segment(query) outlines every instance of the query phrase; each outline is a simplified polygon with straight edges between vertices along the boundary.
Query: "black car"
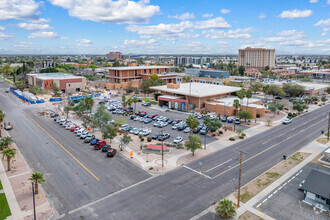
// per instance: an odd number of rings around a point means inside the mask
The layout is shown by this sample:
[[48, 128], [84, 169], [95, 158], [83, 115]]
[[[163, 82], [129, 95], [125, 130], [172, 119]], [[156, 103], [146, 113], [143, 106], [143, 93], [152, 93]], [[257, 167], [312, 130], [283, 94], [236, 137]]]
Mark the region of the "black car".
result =
[[159, 133], [157, 133], [151, 136], [151, 138], [155, 140], [156, 139], [160, 136], [162, 135]]
[[52, 112], [50, 116], [52, 117], [50, 118], [54, 118], [60, 116], [56, 113], [54, 112], [53, 113]]
[[143, 112], [142, 113], [141, 112], [139, 116], [141, 117], [143, 117], [148, 114]]
[[109, 145], [104, 145], [102, 148], [102, 152], [106, 152], [112, 147]]
[[130, 118], [132, 120], [136, 118], [138, 116], [134, 115], [131, 115]]
[[170, 119], [166, 122], [168, 122], [168, 124], [172, 124], [174, 120], [172, 119]]

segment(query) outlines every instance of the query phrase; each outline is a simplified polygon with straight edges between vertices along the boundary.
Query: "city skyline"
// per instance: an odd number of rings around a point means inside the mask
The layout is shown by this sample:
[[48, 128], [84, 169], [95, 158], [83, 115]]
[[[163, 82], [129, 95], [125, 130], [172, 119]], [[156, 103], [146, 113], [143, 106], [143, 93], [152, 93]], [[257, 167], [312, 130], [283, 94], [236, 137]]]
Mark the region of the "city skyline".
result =
[[203, 4], [189, 1], [129, 1], [125, 0], [117, 1], [101, 0], [97, 1], [75, 0], [62, 1], [58, 0], [39, 1], [31, 0], [19, 0], [13, 1], [5, 0], [0, 5], [0, 54], [105, 54], [111, 51], [120, 51], [124, 54], [132, 53], [143, 54], [229, 54], [237, 55], [238, 50], [249, 46], [276, 49], [276, 54], [313, 54], [330, 55], [330, 41], [329, 37], [330, 23], [329, 12], [330, 0], [277, 1], [273, 2], [251, 1], [238, 1], [234, 4], [226, 1], [204, 1]]

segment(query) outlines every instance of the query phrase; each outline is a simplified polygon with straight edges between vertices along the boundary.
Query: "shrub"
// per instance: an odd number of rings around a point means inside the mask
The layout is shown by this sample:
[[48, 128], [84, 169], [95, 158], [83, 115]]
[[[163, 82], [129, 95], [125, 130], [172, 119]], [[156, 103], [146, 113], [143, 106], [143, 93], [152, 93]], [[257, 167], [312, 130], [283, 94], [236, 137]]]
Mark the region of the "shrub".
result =
[[256, 116], [258, 118], [260, 118], [261, 117], [259, 113], [257, 113]]
[[223, 131], [221, 130], [220, 129], [219, 134], [223, 134]]
[[320, 104], [317, 106], [322, 106], [322, 104]]
[[239, 136], [240, 139], [244, 139], [244, 136]]
[[145, 139], [143, 137], [140, 138], [140, 139], [142, 143]]
[[184, 149], [183, 145], [181, 144], [183, 143], [180, 143], [176, 145], [176, 149]]
[[213, 133], [212, 136], [213, 137], [215, 137], [217, 135]]
[[294, 113], [293, 112], [292, 117], [296, 117], [297, 115], [298, 114]]
[[288, 117], [292, 117], [292, 113], [290, 112], [288, 112]]
[[234, 137], [230, 137], [229, 140], [231, 141], [235, 141], [235, 138]]
[[245, 137], [247, 135], [245, 133], [241, 133], [241, 136]]
[[324, 103], [327, 99], [325, 95], [324, 94], [321, 98], [321, 99]]
[[152, 140], [151, 136], [150, 138], [149, 136], [147, 139], [148, 142], [151, 142]]
[[248, 120], [248, 122], [251, 122], [251, 120]]
[[227, 131], [226, 127], [224, 130]]

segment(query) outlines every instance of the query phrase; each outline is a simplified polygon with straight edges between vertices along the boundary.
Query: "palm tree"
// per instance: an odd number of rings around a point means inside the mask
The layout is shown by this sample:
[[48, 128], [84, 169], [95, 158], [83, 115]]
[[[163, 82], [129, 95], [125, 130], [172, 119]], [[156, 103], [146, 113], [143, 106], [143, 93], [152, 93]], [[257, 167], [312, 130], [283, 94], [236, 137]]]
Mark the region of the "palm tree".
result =
[[10, 145], [15, 142], [14, 141], [10, 136], [8, 136], [3, 138], [0, 140], [0, 150], [5, 149], [3, 148], [8, 148], [9, 146]]
[[235, 115], [237, 115], [238, 109], [241, 105], [240, 104], [238, 99], [235, 99], [233, 105], [233, 106], [235, 109]]
[[242, 101], [245, 97], [246, 96], [246, 92], [244, 88], [243, 88], [235, 93], [237, 94], [237, 95], [241, 101], [242, 103]]
[[4, 112], [0, 109], [0, 136], [1, 138], [1, 133], [2, 123], [4, 120], [6, 116]]
[[251, 89], [250, 89], [246, 91], [246, 95], [245, 95], [247, 99], [247, 105], [246, 110], [248, 107], [249, 101], [250, 97], [251, 99], [253, 94]]
[[16, 154], [16, 149], [12, 148], [6, 148], [0, 153], [3, 155], [3, 159], [5, 156], [7, 159], [7, 168], [8, 166], [7, 170], [10, 171], [11, 169], [10, 164], [11, 158], [13, 158]]
[[133, 103], [133, 100], [134, 99], [130, 98], [127, 100], [127, 104], [130, 108]]
[[134, 107], [134, 114], [136, 111], [136, 103], [140, 100], [135, 96], [133, 97]]
[[229, 200], [225, 199], [221, 201], [216, 205], [216, 211], [221, 217], [226, 218], [230, 218], [236, 215], [236, 212], [234, 204]]
[[33, 182], [34, 182], [35, 189], [35, 193], [38, 194], [38, 184], [44, 183], [45, 181], [43, 174], [40, 172], [37, 172], [33, 173], [29, 179], [30, 180]]
[[91, 111], [94, 104], [94, 99], [91, 97], [87, 97], [84, 99], [86, 107]]

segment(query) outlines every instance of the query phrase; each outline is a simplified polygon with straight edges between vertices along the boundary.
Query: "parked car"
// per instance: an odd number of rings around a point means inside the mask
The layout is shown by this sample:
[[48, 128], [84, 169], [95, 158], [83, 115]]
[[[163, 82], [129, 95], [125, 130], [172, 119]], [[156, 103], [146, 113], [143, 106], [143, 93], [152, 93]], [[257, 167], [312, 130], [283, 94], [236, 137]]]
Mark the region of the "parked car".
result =
[[299, 184], [298, 188], [299, 190], [304, 191], [303, 186], [305, 182], [305, 180], [304, 180]]
[[225, 116], [224, 115], [221, 119], [222, 122], [226, 122], [227, 121], [227, 117]]
[[240, 118], [235, 118], [235, 124], [240, 124]]
[[78, 126], [74, 126], [70, 128], [70, 131], [73, 132], [78, 128], [80, 127]]
[[183, 138], [181, 137], [176, 137], [173, 142], [176, 144], [177, 144], [183, 141]]
[[94, 136], [96, 135], [88, 134], [85, 139], [84, 141], [85, 143], [89, 143], [96, 137]]
[[198, 133], [202, 128], [202, 126], [200, 126], [196, 127], [194, 130], [193, 128], [193, 133]]
[[158, 136], [157, 140], [158, 139], [160, 141], [165, 140], [169, 138], [170, 138], [170, 134], [166, 133], [165, 133], [162, 135]]
[[278, 96], [273, 97], [278, 100], [282, 100], [282, 97]]
[[157, 121], [153, 124], [154, 127], [158, 127], [160, 123], [161, 122]]
[[150, 102], [146, 102], [141, 105], [147, 107], [152, 105], [151, 104]]
[[170, 119], [166, 122], [168, 122], [168, 124], [172, 124], [174, 120], [172, 119]]
[[157, 133], [153, 135], [150, 137], [155, 140], [162, 134], [159, 133]]
[[152, 119], [150, 118], [148, 118], [144, 120], [144, 123], [147, 124], [152, 122]]
[[173, 130], [175, 130], [180, 126], [178, 124], [174, 124], [172, 127]]
[[106, 141], [99, 141], [94, 145], [94, 149], [99, 150], [106, 144]]
[[292, 119], [286, 118], [284, 120], [283, 118], [282, 124], [288, 124], [292, 122]]
[[233, 123], [233, 118], [229, 117], [227, 121], [229, 123]]
[[104, 145], [102, 148], [102, 152], [106, 152], [112, 147], [109, 145]]
[[138, 116], [136, 115], [131, 115], [130, 118], [132, 120], [133, 120]]
[[158, 116], [158, 114], [152, 114], [150, 118], [152, 118], [152, 119]]
[[91, 143], [89, 144], [93, 145], [97, 144], [100, 140], [98, 139], [92, 139]]
[[184, 133], [188, 133], [192, 130], [188, 127], [187, 127], [184, 129]]
[[58, 113], [54, 112], [50, 114], [51, 118], [55, 118], [55, 117], [59, 116]]
[[107, 153], [107, 157], [112, 157], [116, 154], [117, 150], [112, 148], [110, 148]]
[[88, 131], [87, 132], [83, 132], [80, 136], [80, 139], [85, 139], [86, 138], [88, 134], [90, 134]]
[[205, 127], [203, 127], [200, 131], [201, 136], [202, 135], [206, 135], [208, 131], [209, 130]]

